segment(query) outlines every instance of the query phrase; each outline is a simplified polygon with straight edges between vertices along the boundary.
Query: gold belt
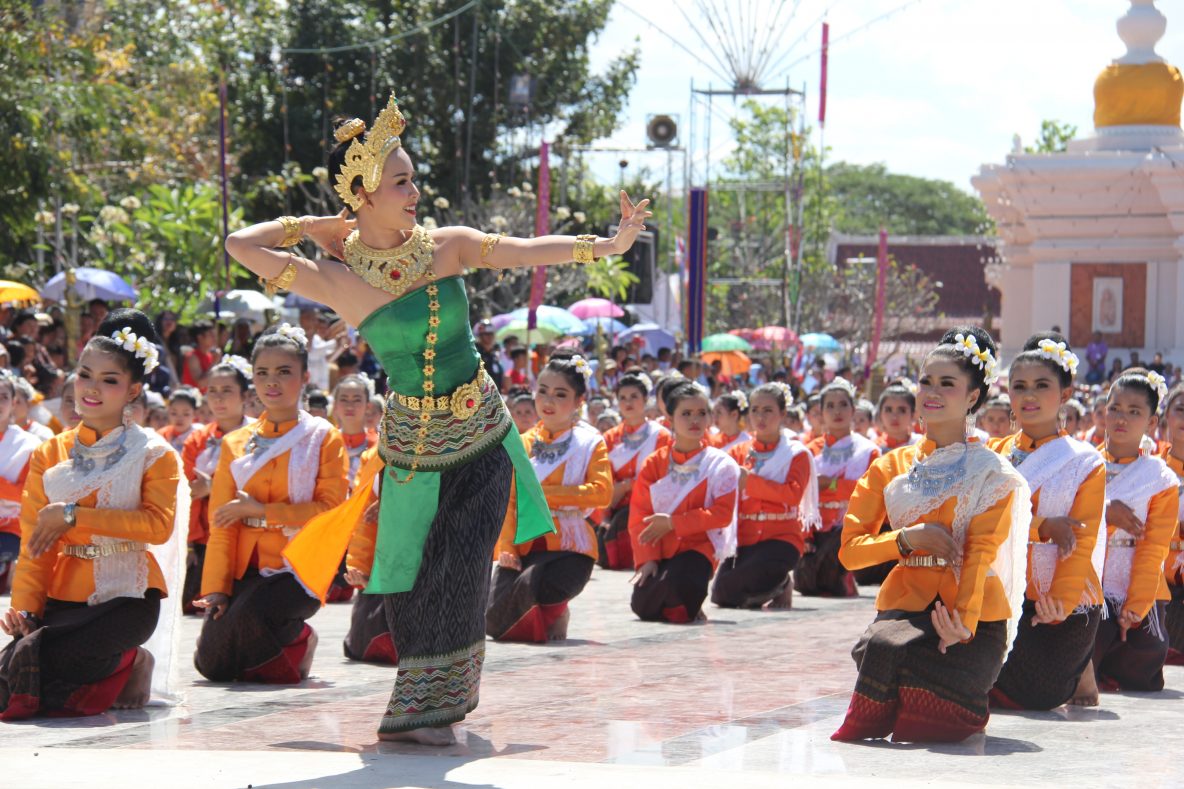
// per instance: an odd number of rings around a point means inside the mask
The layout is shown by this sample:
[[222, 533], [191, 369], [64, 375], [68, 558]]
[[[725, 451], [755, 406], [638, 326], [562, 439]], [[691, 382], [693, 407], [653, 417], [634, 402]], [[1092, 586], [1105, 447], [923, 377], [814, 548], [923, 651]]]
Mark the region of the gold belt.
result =
[[112, 544], [96, 545], [92, 544], [80, 545], [68, 545], [63, 548], [62, 553], [71, 557], [89, 560], [93, 560], [103, 557], [124, 553], [146, 551], [146, 546], [140, 543], [122, 542]]
[[1132, 537], [1112, 537], [1107, 544], [1111, 547], [1135, 547], [1137, 543], [1136, 539]]
[[482, 360], [473, 379], [457, 387], [451, 394], [438, 396], [412, 396], [394, 393], [394, 397], [401, 406], [412, 411], [449, 412], [458, 419], [467, 419], [476, 413], [482, 402], [480, 383], [484, 370], [484, 365]]
[[930, 555], [924, 555], [920, 556], [911, 556], [900, 559], [899, 564], [906, 567], [933, 568], [941, 568], [949, 566], [949, 562], [943, 558]]
[[245, 518], [240, 522], [245, 526], [249, 528], [262, 529], [279, 529], [283, 526], [277, 525], [269, 524], [266, 518]]
[[837, 509], [849, 507], [849, 502], [843, 501], [836, 501], [834, 502], [822, 502], [818, 505], [822, 508], [831, 509]]
[[743, 520], [762, 522], [774, 521], [775, 522], [781, 522], [797, 520], [798, 516], [796, 511], [784, 513], [768, 513], [740, 514], [738, 519]]

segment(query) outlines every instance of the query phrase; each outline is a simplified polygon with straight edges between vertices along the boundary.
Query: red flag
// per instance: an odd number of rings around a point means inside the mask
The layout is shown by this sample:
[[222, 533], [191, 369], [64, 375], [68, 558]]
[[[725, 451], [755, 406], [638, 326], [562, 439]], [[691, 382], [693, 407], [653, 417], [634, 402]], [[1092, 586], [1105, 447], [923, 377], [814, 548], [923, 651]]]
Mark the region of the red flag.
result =
[[[550, 232], [549, 215], [550, 190], [549, 153], [549, 144], [543, 140], [540, 145], [540, 160], [538, 180], [535, 237], [546, 236]], [[528, 315], [528, 331], [537, 327], [537, 310], [544, 298], [546, 282], [546, 268], [541, 266], [535, 269], [533, 273]]]
[[829, 24], [825, 22], [822, 25], [821, 70], [820, 87], [819, 110], [819, 126], [824, 128], [826, 117], [827, 83], [828, 61], [829, 37]]

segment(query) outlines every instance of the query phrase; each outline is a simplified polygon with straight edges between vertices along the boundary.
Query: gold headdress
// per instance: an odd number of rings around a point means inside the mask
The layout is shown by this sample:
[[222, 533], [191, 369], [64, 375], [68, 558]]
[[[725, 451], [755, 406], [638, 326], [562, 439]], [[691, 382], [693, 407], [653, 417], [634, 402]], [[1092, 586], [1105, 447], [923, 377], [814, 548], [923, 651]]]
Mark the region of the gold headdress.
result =
[[[334, 189], [346, 205], [356, 212], [364, 200], [350, 188], [356, 177], [361, 176], [363, 189], [368, 192], [375, 192], [379, 185], [383, 168], [386, 160], [392, 152], [401, 146], [400, 136], [406, 126], [406, 121], [399, 109], [396, 98], [392, 93], [387, 105], [379, 114], [372, 127], [365, 135], [364, 142], [359, 136], [355, 136], [346, 152], [345, 160], [334, 184]], [[356, 119], [343, 126], [342, 130], [349, 126], [354, 134], [359, 134], [354, 127], [361, 122]]]

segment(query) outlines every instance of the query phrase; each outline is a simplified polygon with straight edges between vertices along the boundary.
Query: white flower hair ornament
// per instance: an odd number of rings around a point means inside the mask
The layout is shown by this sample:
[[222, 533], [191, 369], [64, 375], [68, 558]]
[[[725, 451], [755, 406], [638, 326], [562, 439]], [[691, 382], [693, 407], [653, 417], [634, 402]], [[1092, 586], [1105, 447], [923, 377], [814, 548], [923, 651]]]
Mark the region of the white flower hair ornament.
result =
[[648, 395], [653, 392], [654, 388], [653, 382], [649, 375], [643, 372], [639, 372], [634, 374], [642, 382], [645, 387], [646, 393]]
[[253, 378], [253, 369], [251, 364], [248, 360], [241, 356], [235, 355], [229, 355], [224, 358], [222, 363], [231, 367], [249, 380]]
[[124, 350], [143, 360], [144, 374], [151, 374], [159, 365], [159, 352], [153, 344], [148, 340], [135, 334], [131, 327], [125, 327], [111, 334], [111, 339], [115, 340], [120, 346]]
[[730, 392], [729, 394], [737, 400], [738, 408], [742, 411], [749, 409], [749, 402], [745, 393], [741, 390], [737, 389]]
[[592, 370], [590, 365], [584, 357], [579, 355], [575, 355], [570, 359], [577, 372], [581, 374], [587, 382], [592, 377]]
[[853, 400], [856, 398], [857, 392], [856, 387], [848, 380], [840, 376], [836, 376], [826, 387], [836, 387], [846, 392]]
[[308, 343], [307, 335], [303, 328], [284, 323], [276, 331], [276, 333], [294, 341], [303, 349], [307, 347]]
[[906, 378], [899, 379], [898, 385], [915, 396], [918, 394], [919, 390], [918, 384], [910, 379]]
[[998, 363], [992, 352], [988, 349], [980, 349], [977, 338], [973, 334], [967, 335], [960, 333], [955, 335], [954, 346], [984, 373], [984, 380], [987, 386], [993, 385], [999, 379], [998, 368]]
[[1149, 371], [1146, 376], [1153, 389], [1157, 391], [1160, 403], [1162, 403], [1168, 394], [1168, 389], [1166, 379], [1162, 374], [1154, 371]]
[[1075, 377], [1079, 363], [1079, 359], [1077, 355], [1068, 350], [1064, 342], [1057, 342], [1047, 339], [1041, 341], [1038, 346], [1040, 356], [1054, 362], [1071, 375]]
[[776, 381], [771, 384], [781, 391], [784, 397], [786, 408], [794, 403], [794, 397], [792, 388], [784, 382], [780, 381]]

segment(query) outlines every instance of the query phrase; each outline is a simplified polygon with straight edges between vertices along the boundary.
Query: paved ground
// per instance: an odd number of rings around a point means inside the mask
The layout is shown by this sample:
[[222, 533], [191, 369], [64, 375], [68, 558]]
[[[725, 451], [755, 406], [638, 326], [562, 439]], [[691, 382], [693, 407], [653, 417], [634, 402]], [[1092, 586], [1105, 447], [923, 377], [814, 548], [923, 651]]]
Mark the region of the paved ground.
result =
[[[1029, 785], [1181, 786], [1175, 736], [1184, 722], [1184, 669], [1168, 668], [1168, 689], [1157, 695], [1105, 695], [1100, 709], [994, 715], [987, 733], [957, 746], [843, 745], [828, 741], [846, 707], [855, 676], [849, 650], [873, 614], [872, 600], [798, 599], [795, 611], [779, 613], [711, 610], [706, 625], [674, 626], [636, 622], [628, 610], [628, 574], [597, 571], [584, 594], [574, 603], [569, 642], [546, 646], [489, 644], [480, 708], [459, 728], [460, 744], [440, 752], [378, 742], [374, 733], [393, 681], [394, 669], [346, 662], [339, 647], [348, 624], [349, 605], [332, 605], [312, 620], [322, 640], [309, 681], [289, 688], [207, 683], [194, 673], [183, 704], [79, 719], [57, 719], [0, 725], [0, 786], [26, 788], [75, 786], [266, 787], [539, 787], [572, 789], [616, 787], [784, 787], [804, 778], [808, 786]], [[184, 643], [193, 644], [200, 622], [187, 620]]]

